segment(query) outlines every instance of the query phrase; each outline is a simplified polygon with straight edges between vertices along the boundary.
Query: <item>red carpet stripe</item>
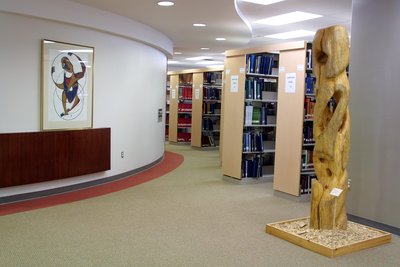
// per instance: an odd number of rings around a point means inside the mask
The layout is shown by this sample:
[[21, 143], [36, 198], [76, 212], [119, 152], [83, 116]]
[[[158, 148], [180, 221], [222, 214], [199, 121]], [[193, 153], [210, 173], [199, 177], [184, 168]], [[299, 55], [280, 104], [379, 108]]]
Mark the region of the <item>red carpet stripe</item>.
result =
[[76, 191], [45, 197], [8, 204], [0, 205], [0, 216], [37, 209], [63, 204], [86, 199], [111, 193], [116, 192], [131, 187], [150, 181], [164, 175], [180, 166], [184, 160], [183, 156], [172, 152], [166, 152], [163, 160], [152, 168], [120, 180]]

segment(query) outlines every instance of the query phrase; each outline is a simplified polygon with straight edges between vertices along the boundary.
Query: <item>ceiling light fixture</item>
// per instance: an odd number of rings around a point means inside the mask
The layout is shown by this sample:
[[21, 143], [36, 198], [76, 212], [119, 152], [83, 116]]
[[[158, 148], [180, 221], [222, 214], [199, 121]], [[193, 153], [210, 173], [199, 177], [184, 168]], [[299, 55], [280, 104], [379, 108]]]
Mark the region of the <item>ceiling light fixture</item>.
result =
[[263, 37], [278, 39], [290, 39], [302, 37], [315, 35], [315, 32], [311, 31], [303, 30], [294, 30], [296, 31], [292, 31], [275, 34], [270, 35], [266, 35]]
[[212, 61], [202, 60], [204, 61], [200, 61], [196, 62], [196, 64], [201, 65], [220, 65], [224, 63], [220, 61]]
[[168, 60], [168, 64], [177, 64], [180, 62], [178, 61]]
[[285, 0], [242, 0], [243, 2], [247, 2], [257, 4], [264, 5], [268, 5], [284, 1]]
[[217, 37], [216, 40], [219, 41], [223, 41], [227, 39], [222, 37], [221, 37]]
[[181, 52], [174, 52], [175, 55], [181, 55], [183, 53]]
[[209, 50], [211, 48], [205, 47], [203, 47], [199, 49], [203, 50]]
[[159, 1], [157, 4], [160, 6], [166, 7], [173, 6], [174, 4], [174, 2], [170, 1]]
[[206, 27], [206, 24], [200, 23], [194, 23], [193, 26], [196, 27]]
[[209, 56], [200, 56], [196, 57], [186, 58], [186, 60], [196, 61], [203, 60], [209, 60], [213, 58]]
[[275, 26], [278, 25], [282, 25], [303, 21], [318, 18], [323, 16], [321, 15], [298, 11], [294, 11], [296, 12], [292, 12], [280, 15], [267, 18], [255, 21], [254, 23], [269, 25]]

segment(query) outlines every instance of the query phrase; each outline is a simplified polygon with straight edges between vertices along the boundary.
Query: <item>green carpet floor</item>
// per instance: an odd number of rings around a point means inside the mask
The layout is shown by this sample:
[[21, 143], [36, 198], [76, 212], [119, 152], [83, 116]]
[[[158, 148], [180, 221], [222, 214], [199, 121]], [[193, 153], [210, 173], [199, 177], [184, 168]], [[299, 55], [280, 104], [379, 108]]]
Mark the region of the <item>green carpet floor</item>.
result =
[[242, 185], [223, 180], [220, 169], [218, 151], [205, 151], [193, 150], [189, 147], [168, 145], [167, 150], [185, 155], [185, 161], [178, 169], [152, 181], [114, 193], [72, 203], [0, 217], [0, 266], [400, 266], [400, 238], [393, 235], [393, 241], [388, 244], [332, 259], [317, 254], [265, 233], [266, 223], [307, 216], [309, 212], [309, 203], [302, 203], [274, 196], [271, 183]]

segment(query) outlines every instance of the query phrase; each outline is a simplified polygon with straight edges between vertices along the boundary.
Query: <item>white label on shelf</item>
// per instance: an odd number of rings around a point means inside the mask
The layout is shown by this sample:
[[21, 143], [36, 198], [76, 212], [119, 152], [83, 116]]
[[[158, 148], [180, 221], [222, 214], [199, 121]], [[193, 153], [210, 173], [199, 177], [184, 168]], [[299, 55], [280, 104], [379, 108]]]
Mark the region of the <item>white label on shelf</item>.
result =
[[231, 78], [231, 86], [230, 91], [233, 93], [237, 93], [238, 91], [238, 75], [232, 75]]
[[225, 73], [226, 71], [226, 75], [229, 75], [230, 73], [230, 69], [226, 69]]
[[163, 110], [164, 109], [160, 108], [158, 110], [158, 114], [157, 112], [158, 116], [157, 114], [158, 118], [158, 123], [162, 122], [162, 118]]
[[195, 90], [195, 99], [198, 100], [199, 100], [200, 96], [200, 90], [201, 89], [197, 88]]
[[330, 195], [337, 197], [339, 197], [343, 190], [338, 188], [333, 188], [330, 193]]
[[297, 64], [297, 71], [304, 71], [304, 64]]
[[285, 68], [286, 67], [282, 66], [280, 67], [279, 68], [279, 73], [284, 73], [285, 72]]
[[288, 93], [295, 93], [296, 91], [296, 73], [286, 73], [285, 86], [285, 92]]
[[243, 67], [239, 69], [240, 74], [241, 73], [245, 73], [245, 67], [244, 69]]
[[172, 90], [171, 91], [171, 95], [172, 99], [176, 99], [176, 90], [174, 89]]

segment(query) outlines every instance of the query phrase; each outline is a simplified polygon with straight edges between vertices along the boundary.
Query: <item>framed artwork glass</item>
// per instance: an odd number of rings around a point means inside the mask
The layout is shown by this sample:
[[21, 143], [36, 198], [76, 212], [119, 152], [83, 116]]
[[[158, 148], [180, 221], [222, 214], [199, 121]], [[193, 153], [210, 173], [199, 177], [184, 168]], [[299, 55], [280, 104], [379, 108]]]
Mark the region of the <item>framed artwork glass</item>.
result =
[[92, 47], [61, 42], [49, 40], [42, 40], [42, 79], [41, 102], [41, 130], [69, 129], [92, 128], [93, 112], [93, 90], [94, 48]]

